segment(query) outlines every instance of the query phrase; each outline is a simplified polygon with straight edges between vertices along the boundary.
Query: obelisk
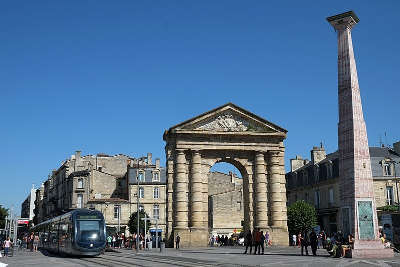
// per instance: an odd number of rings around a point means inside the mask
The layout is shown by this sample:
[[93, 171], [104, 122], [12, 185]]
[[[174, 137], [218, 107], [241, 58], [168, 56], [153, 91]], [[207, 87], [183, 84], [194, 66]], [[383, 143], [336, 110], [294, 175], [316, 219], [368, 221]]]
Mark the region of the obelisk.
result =
[[339, 166], [340, 207], [339, 218], [339, 228], [347, 239], [347, 234], [353, 234], [355, 240], [352, 258], [378, 258], [393, 257], [393, 250], [384, 248], [379, 238], [378, 223], [374, 195], [373, 183], [366, 127], [363, 115], [360, 93], [351, 35], [351, 29], [360, 21], [353, 11], [343, 13], [326, 18], [337, 32], [338, 42], [338, 90], [339, 112], [338, 134]]

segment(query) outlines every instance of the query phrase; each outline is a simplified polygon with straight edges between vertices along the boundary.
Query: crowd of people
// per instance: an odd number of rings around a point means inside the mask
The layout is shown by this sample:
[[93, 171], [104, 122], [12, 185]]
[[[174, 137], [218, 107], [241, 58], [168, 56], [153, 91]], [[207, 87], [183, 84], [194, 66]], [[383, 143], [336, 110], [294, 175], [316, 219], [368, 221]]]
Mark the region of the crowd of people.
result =
[[[136, 250], [136, 244], [137, 234], [136, 233], [130, 234], [132, 235], [127, 236], [123, 233], [120, 234], [117, 233], [113, 234], [109, 234], [107, 237], [107, 248], [119, 249], [123, 248], [127, 248]], [[155, 237], [150, 236], [146, 235], [146, 240], [144, 236], [141, 232], [138, 237], [139, 239], [139, 250], [145, 249], [150, 247], [149, 243], [155, 243]], [[162, 236], [158, 236], [158, 247], [160, 247], [161, 237]]]
[[351, 234], [344, 238], [341, 231], [331, 234], [326, 234], [323, 230], [317, 234], [314, 229], [311, 231], [305, 231], [297, 235], [292, 235], [291, 242], [291, 246], [298, 246], [301, 250], [301, 255], [309, 256], [308, 247], [310, 247], [313, 256], [317, 256], [317, 250], [321, 248], [325, 249], [329, 252], [332, 257], [344, 257], [348, 251], [350, 252], [353, 247], [354, 242], [354, 238]]
[[254, 249], [254, 255], [259, 254], [257, 255], [264, 254], [264, 250], [265, 246], [271, 245], [271, 243], [269, 238], [269, 234], [268, 230], [264, 235], [264, 232], [259, 230], [260, 229], [255, 229], [252, 233], [249, 229], [245, 235], [244, 240], [245, 250], [244, 254], [247, 254], [248, 249], [250, 246], [249, 254], [252, 254], [253, 247]]

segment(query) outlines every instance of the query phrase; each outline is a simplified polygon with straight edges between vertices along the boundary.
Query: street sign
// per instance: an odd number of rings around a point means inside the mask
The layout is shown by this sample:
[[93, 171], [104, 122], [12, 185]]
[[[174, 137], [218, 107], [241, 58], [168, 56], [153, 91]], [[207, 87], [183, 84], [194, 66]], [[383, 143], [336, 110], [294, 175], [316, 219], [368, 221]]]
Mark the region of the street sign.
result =
[[29, 219], [18, 219], [18, 224], [23, 224], [28, 225], [29, 223]]

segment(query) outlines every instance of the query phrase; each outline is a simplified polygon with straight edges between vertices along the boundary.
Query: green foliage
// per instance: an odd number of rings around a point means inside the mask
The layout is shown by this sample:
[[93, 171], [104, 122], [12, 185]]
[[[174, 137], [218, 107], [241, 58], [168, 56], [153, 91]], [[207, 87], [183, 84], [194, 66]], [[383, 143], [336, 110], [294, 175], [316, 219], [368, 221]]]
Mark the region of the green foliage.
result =
[[[137, 212], [135, 212], [131, 214], [129, 220], [128, 225], [130, 233], [137, 233]], [[145, 213], [147, 218], [149, 218], [149, 216], [148, 216], [143, 210], [139, 212], [139, 216], [140, 220], [139, 223], [140, 233], [143, 233], [144, 235], [145, 227], [145, 221], [141, 219], [144, 218], [145, 218]], [[148, 230], [151, 226], [151, 222], [150, 221], [146, 221], [146, 227]]]
[[5, 225], [5, 219], [8, 215], [8, 209], [4, 208], [1, 205], [0, 208], [0, 229], [4, 229]]
[[385, 205], [387, 206], [379, 207], [378, 210], [391, 212], [395, 212], [399, 210], [399, 207], [394, 205]]
[[293, 234], [297, 234], [304, 231], [310, 231], [317, 223], [317, 218], [315, 208], [311, 205], [302, 200], [293, 203], [290, 207], [289, 205], [287, 213], [288, 219], [288, 227], [289, 232]]

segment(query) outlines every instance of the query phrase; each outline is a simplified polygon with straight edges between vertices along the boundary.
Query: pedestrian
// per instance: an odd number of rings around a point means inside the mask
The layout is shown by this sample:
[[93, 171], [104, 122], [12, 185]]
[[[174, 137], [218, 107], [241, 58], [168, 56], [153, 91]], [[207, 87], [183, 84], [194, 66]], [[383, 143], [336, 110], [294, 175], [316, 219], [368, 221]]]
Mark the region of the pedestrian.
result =
[[295, 246], [296, 246], [296, 239], [297, 239], [295, 234], [293, 234], [292, 237], [292, 245]]
[[252, 242], [253, 244], [252, 238], [252, 234], [250, 230], [248, 230], [245, 236], [245, 240], [244, 241], [246, 248], [244, 254], [247, 254], [248, 247], [250, 246], [250, 255], [252, 251]]
[[34, 233], [32, 232], [30, 236], [29, 243], [30, 251], [33, 252], [34, 246]]
[[262, 255], [264, 255], [264, 244], [266, 239], [262, 230], [260, 234], [261, 239], [260, 242], [260, 246], [262, 251]]
[[112, 241], [112, 237], [109, 235], [108, 234], [107, 241], [107, 247], [110, 248], [111, 246]]
[[36, 253], [38, 250], [39, 241], [39, 237], [38, 234], [36, 234], [34, 235], [33, 248]]
[[258, 250], [258, 254], [260, 254], [260, 246], [261, 238], [261, 234], [259, 230], [260, 229], [257, 229], [253, 232], [255, 233], [254, 236], [253, 240], [255, 245], [255, 249], [254, 254], [255, 256]]
[[325, 232], [324, 231], [323, 229], [320, 234], [321, 236], [321, 240], [322, 246], [325, 250], [326, 248], [326, 239], [327, 237]]
[[4, 256], [7, 257], [8, 257], [8, 255], [9, 251], [13, 244], [12, 243], [10, 240], [10, 237], [6, 237], [8, 238], [4, 241]]
[[270, 238], [269, 231], [266, 231], [265, 238], [266, 244], [266, 246], [267, 248], [270, 244]]
[[301, 253], [302, 257], [304, 255], [303, 253], [304, 249], [307, 257], [308, 255], [309, 238], [307, 232], [308, 231], [304, 231], [302, 235], [301, 236], [300, 242], [301, 244]]
[[176, 236], [175, 243], [176, 241], [176, 249], [179, 249], [180, 247], [180, 237], [178, 233]]
[[116, 244], [116, 239], [117, 241], [115, 233], [112, 238], [112, 247], [115, 248]]
[[316, 254], [318, 243], [318, 238], [316, 233], [314, 229], [313, 229], [310, 235], [310, 244], [312, 251], [313, 256], [316, 256]]
[[299, 249], [301, 245], [301, 242], [302, 236], [300, 232], [299, 232], [297, 236], [297, 245]]

